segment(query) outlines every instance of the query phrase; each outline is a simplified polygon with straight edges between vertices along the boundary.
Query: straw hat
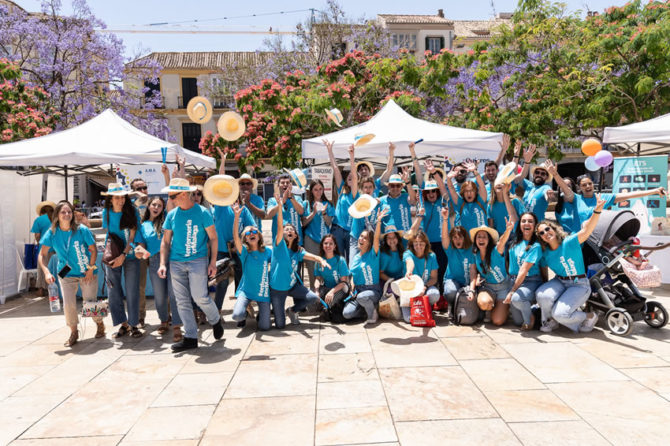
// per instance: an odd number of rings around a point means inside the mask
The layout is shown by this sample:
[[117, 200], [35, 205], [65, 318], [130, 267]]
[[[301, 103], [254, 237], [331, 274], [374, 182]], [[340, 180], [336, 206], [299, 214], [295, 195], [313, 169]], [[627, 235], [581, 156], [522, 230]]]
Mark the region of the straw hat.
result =
[[517, 166], [515, 162], [511, 162], [504, 165], [500, 170], [494, 182], [494, 186], [501, 184], [507, 184], [513, 181], [516, 174], [516, 166]]
[[41, 201], [36, 207], [36, 212], [38, 216], [39, 216], [41, 212], [44, 207], [51, 207], [54, 211], [57, 204], [51, 201]]
[[423, 190], [426, 191], [430, 190], [439, 189], [437, 182], [433, 180], [427, 180], [429, 181], [425, 181], [424, 184]]
[[250, 176], [249, 174], [245, 173], [238, 178], [238, 184], [242, 181], [247, 180], [251, 181], [253, 183], [252, 188], [253, 186], [253, 190], [257, 190], [258, 182], [258, 180]]
[[354, 146], [356, 147], [360, 147], [366, 144], [372, 140], [376, 135], [371, 133], [367, 133], [369, 134], [361, 134], [355, 135], [354, 140]]
[[348, 209], [348, 214], [354, 218], [363, 218], [369, 216], [374, 210], [378, 203], [376, 199], [371, 196], [367, 194], [363, 194], [357, 199], [356, 199]]
[[307, 185], [307, 180], [305, 170], [296, 168], [292, 170], [288, 171], [288, 173], [296, 186], [301, 189], [304, 189]]
[[240, 138], [245, 133], [245, 123], [243, 118], [237, 112], [229, 111], [223, 114], [219, 119], [217, 123], [217, 129], [220, 136], [228, 141], [234, 141]]
[[389, 234], [398, 232], [402, 238], [404, 235], [404, 231], [397, 229], [397, 227], [396, 226], [392, 224], [388, 224], [383, 228], [382, 233], [382, 237]]
[[487, 226], [480, 226], [470, 230], [470, 237], [474, 244], [474, 242], [476, 234], [480, 231], [484, 231], [490, 234], [493, 239], [494, 243], [497, 243], [499, 236], [498, 232], [494, 229]]
[[210, 121], [212, 117], [213, 110], [211, 105], [209, 101], [204, 97], [200, 96], [196, 96], [189, 100], [186, 111], [189, 118], [194, 122], [200, 124], [204, 124]]
[[161, 193], [170, 193], [191, 192], [196, 190], [198, 186], [191, 185], [187, 179], [183, 178], [172, 178], [168, 186], [161, 189]]
[[207, 180], [204, 185], [203, 195], [210, 204], [221, 206], [230, 206], [238, 199], [239, 193], [239, 187], [238, 180], [228, 175], [214, 175]]
[[[440, 168], [435, 168], [435, 170], [441, 177], [443, 181], [447, 179], [446, 174], [444, 170]], [[431, 180], [430, 176], [430, 172], [426, 171], [424, 175], [424, 182], [430, 181]]]
[[122, 185], [121, 183], [109, 183], [107, 192], [101, 192], [102, 197], [103, 196], [124, 196], [130, 194], [130, 191], [126, 190]]
[[393, 282], [391, 286], [394, 294], [398, 296], [401, 300], [410, 299], [418, 296], [423, 293], [424, 285], [422, 278], [417, 275], [411, 275], [409, 279], [404, 277]]
[[355, 169], [356, 173], [358, 173], [358, 169], [360, 165], [366, 165], [368, 168], [370, 173], [369, 176], [374, 178], [375, 170], [372, 163], [368, 161], [360, 161], [355, 164]]
[[328, 118], [334, 122], [338, 127], [342, 127], [341, 123], [343, 119], [343, 116], [339, 109], [335, 108], [329, 110], [325, 110], [325, 112]]
[[392, 174], [389, 178], [387, 182], [385, 183], [387, 186], [391, 184], [399, 184], [403, 186], [405, 185], [405, 183], [401, 175], [397, 174]]
[[553, 175], [551, 175], [545, 166], [544, 163], [542, 164], [531, 167], [531, 177], [534, 177], [535, 172], [537, 168], [540, 168], [544, 170], [548, 173], [548, 177], [547, 181], [549, 184], [552, 180], [553, 182]]

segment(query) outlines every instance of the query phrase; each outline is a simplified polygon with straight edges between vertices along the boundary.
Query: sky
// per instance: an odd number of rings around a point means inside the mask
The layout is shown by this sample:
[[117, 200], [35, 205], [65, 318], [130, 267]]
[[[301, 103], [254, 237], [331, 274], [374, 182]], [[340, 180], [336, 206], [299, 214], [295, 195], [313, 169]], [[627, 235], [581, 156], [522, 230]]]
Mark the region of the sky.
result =
[[[110, 30], [145, 29], [157, 29], [146, 24], [197, 20], [201, 23], [187, 23], [168, 25], [174, 29], [229, 30], [247, 30], [266, 31], [271, 27], [275, 31], [293, 31], [298, 23], [307, 21], [310, 16], [309, 8], [326, 9], [326, 0], [284, 0], [280, 2], [264, 0], [233, 2], [229, 0], [87, 0], [92, 12], [105, 23]], [[354, 20], [375, 18], [377, 14], [435, 14], [441, 8], [447, 18], [462, 20], [486, 20], [493, 16], [493, 1], [497, 12], [512, 12], [517, 4], [517, 0], [424, 0], [414, 2], [405, 0], [339, 0], [338, 2], [348, 17]], [[263, 41], [269, 35], [247, 34], [155, 34], [117, 33], [124, 41], [127, 58], [153, 51], [255, 51], [263, 48]], [[563, 0], [571, 11], [601, 11], [612, 5], [621, 6], [628, 0]], [[41, 0], [13, 0], [27, 11], [40, 11]], [[71, 11], [71, 0], [62, 0], [65, 14]], [[224, 20], [215, 20], [223, 17], [229, 17]], [[282, 10], [285, 14], [276, 14]]]

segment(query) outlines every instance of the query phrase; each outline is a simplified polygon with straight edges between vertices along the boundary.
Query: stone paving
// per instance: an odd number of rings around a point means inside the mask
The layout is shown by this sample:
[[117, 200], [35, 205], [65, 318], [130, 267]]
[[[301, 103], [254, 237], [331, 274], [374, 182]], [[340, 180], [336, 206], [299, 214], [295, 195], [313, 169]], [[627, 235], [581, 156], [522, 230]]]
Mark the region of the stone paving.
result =
[[[197, 445], [257, 445], [265, 442], [275, 445], [397, 444], [408, 445], [444, 444], [547, 445], [664, 444], [670, 420], [670, 328], [655, 330], [638, 321], [632, 335], [621, 339], [598, 327], [588, 335], [575, 335], [562, 328], [553, 334], [522, 333], [513, 327], [456, 327], [438, 316], [438, 326], [429, 330], [386, 321], [367, 329], [360, 325], [332, 325], [307, 316], [299, 326], [258, 334], [252, 321], [242, 330], [230, 321], [231, 299], [225, 302], [225, 339], [214, 342], [209, 326], [201, 332], [201, 347], [194, 352], [174, 355], [170, 351], [171, 332], [158, 337], [156, 311], [150, 310], [145, 337], [113, 342], [107, 317], [107, 337], [94, 341], [95, 325], [87, 320], [81, 342], [71, 349], [61, 346], [69, 335], [62, 314], [50, 314], [46, 300], [27, 295], [0, 306], [0, 444], [33, 445]], [[670, 307], [670, 291], [657, 291], [655, 298]]]

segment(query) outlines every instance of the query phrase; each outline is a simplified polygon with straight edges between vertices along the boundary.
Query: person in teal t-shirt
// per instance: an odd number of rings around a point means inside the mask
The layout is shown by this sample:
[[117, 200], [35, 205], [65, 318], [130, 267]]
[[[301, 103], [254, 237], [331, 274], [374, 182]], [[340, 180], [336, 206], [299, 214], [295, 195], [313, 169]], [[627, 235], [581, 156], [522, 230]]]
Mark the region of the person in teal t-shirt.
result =
[[[438, 266], [435, 254], [431, 250], [430, 243], [426, 234], [419, 230], [409, 238], [408, 248], [403, 255], [403, 261], [405, 268], [405, 277], [408, 278], [413, 275], [418, 275], [422, 280], [424, 284], [424, 294], [428, 296], [431, 307], [440, 299], [440, 292], [437, 286], [438, 278]], [[410, 323], [410, 307], [400, 307], [405, 322]]]
[[329, 267], [324, 267], [320, 264], [316, 264], [315, 269], [315, 291], [324, 302], [331, 308], [340, 302], [347, 298], [350, 289], [349, 282], [351, 275], [345, 259], [340, 255], [335, 238], [332, 234], [328, 234], [321, 240], [319, 251], [319, 255], [327, 261]]
[[487, 197], [485, 185], [475, 163], [462, 163], [468, 172], [474, 173], [476, 180], [476, 184], [468, 180], [462, 184], [459, 192], [457, 192], [451, 180], [456, 177], [457, 173], [456, 169], [449, 171], [447, 185], [452, 203], [455, 203], [453, 211], [456, 215], [455, 225], [460, 225], [469, 230], [476, 227], [487, 225], [486, 208], [486, 197]]
[[283, 223], [288, 223], [292, 224], [298, 229], [299, 243], [302, 247], [303, 243], [302, 224], [301, 218], [304, 214], [304, 203], [301, 198], [293, 195], [292, 190], [292, 182], [289, 174], [283, 174], [279, 176], [277, 183], [280, 193], [269, 199], [267, 205], [267, 218], [272, 218], [272, 238], [276, 238], [278, 230], [278, 213], [279, 203], [282, 207]]
[[[30, 233], [34, 234], [36, 244], [38, 244], [38, 251], [41, 243], [41, 238], [51, 226], [55, 208], [56, 204], [50, 201], [43, 201], [37, 205], [36, 210], [38, 217], [33, 222]], [[47, 296], [47, 285], [41, 268], [38, 268], [38, 272], [36, 284], [39, 296]], [[51, 249], [45, 258], [45, 263], [48, 265], [50, 259], [53, 252]]]
[[353, 185], [357, 180], [355, 165], [354, 152], [349, 150], [349, 162], [350, 170], [346, 176], [346, 183], [335, 159], [332, 148], [333, 143], [324, 139], [324, 144], [327, 150], [330, 163], [333, 170], [334, 183], [337, 188], [337, 199], [335, 207], [335, 214], [333, 218], [330, 232], [335, 236], [339, 251], [349, 263], [349, 254], [350, 250], [349, 241], [349, 236], [353, 218], [349, 215], [348, 210], [355, 198], [352, 192]]
[[514, 230], [516, 230], [519, 215], [526, 211], [520, 199], [510, 193], [512, 185], [508, 184], [499, 184], [494, 187], [494, 192], [491, 196], [487, 208], [488, 225], [494, 228], [499, 233], [504, 233], [506, 226], [505, 217], [511, 217], [515, 223]]
[[380, 252], [380, 280], [384, 283], [390, 280], [396, 280], [401, 278], [404, 272], [403, 255], [405, 249], [403, 243], [402, 236], [395, 226], [391, 225], [385, 228], [381, 243]]
[[[314, 255], [318, 255], [320, 242], [330, 232], [335, 214], [335, 208], [326, 197], [324, 193], [324, 185], [319, 179], [312, 180], [307, 191], [307, 199], [305, 202], [305, 212], [302, 218], [302, 222], [304, 230], [304, 246], [306, 251]], [[314, 287], [314, 264], [310, 262], [307, 267], [310, 288]]]
[[459, 290], [470, 283], [470, 266], [474, 264], [474, 255], [471, 248], [472, 244], [468, 232], [461, 226], [456, 226], [449, 230], [448, 225], [449, 211], [445, 208], [442, 212], [441, 218], [443, 219], [442, 232], [442, 247], [448, 259], [448, 265], [443, 278], [444, 296], [447, 301], [452, 312], [456, 296]]

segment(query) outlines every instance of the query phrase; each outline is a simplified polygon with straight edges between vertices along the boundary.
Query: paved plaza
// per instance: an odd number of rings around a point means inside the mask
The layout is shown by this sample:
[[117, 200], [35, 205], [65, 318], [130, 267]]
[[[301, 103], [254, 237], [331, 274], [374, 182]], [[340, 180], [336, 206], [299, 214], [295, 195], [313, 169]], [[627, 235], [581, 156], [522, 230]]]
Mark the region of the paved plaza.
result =
[[[152, 308], [145, 337], [113, 342], [107, 317], [107, 337], [94, 341], [95, 325], [87, 320], [81, 342], [71, 349], [61, 346], [69, 335], [62, 314], [50, 314], [47, 300], [27, 294], [0, 307], [0, 444], [34, 445], [211, 445], [281, 445], [394, 444], [411, 445], [444, 444], [604, 445], [663, 444], [667, 435], [670, 418], [670, 329], [655, 330], [638, 321], [631, 337], [614, 337], [599, 325], [594, 332], [580, 336], [563, 329], [549, 335], [538, 332], [522, 333], [512, 327], [457, 327], [438, 316], [438, 327], [425, 329], [384, 321], [367, 330], [362, 324], [334, 325], [319, 321], [318, 317], [304, 317], [302, 325], [260, 334], [252, 321], [243, 329], [236, 328], [229, 318], [233, 301], [226, 300], [224, 340], [214, 341], [209, 327], [202, 332], [199, 350], [175, 355], [170, 352], [171, 330], [163, 338], [155, 333], [159, 322]], [[662, 289], [653, 297], [670, 307], [670, 292]]]

